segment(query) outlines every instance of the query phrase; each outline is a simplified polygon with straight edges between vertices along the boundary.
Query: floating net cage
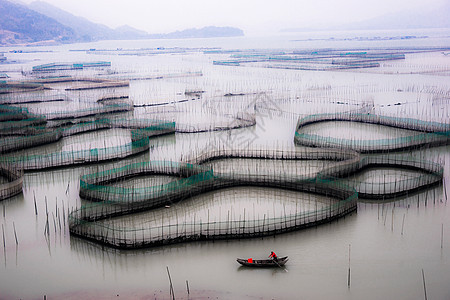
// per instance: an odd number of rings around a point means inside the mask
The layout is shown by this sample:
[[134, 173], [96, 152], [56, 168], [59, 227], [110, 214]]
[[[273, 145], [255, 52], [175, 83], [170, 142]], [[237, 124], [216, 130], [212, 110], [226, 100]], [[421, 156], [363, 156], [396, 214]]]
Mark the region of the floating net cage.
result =
[[[21, 121], [25, 119], [36, 117], [39, 117], [43, 119], [45, 118], [42, 116], [35, 115], [30, 113], [27, 108], [18, 107], [0, 104], [0, 120], [2, 123], [2, 126], [4, 126], [3, 124], [10, 124], [8, 123], [4, 123], [2, 122], [12, 121]], [[28, 124], [23, 125], [24, 126]]]
[[[436, 66], [436, 64], [430, 66], [416, 65], [409, 63], [404, 63], [406, 54], [424, 52], [434, 52], [447, 49], [445, 48], [437, 48], [411, 49], [357, 49], [349, 51], [336, 49], [310, 50], [279, 51], [265, 50], [244, 50], [237, 52], [231, 54], [227, 50], [208, 51], [208, 53], [212, 53], [230, 54], [228, 59], [218, 60], [213, 61], [213, 64], [227, 66], [243, 66], [285, 69], [322, 71], [365, 69], [377, 69], [384, 66], [390, 67], [392, 64], [399, 65], [403, 68], [407, 67], [409, 73], [427, 70], [427, 72], [437, 72], [448, 71], [448, 67]], [[420, 66], [422, 70], [417, 70]]]
[[39, 65], [35, 65], [28, 71], [22, 71], [22, 74], [26, 76], [33, 77], [34, 80], [39, 79], [46, 80], [50, 78], [61, 77], [84, 77], [82, 78], [97, 76], [103, 74], [107, 74], [111, 72], [111, 62], [107, 61], [89, 61], [85, 62], [51, 62]]
[[[340, 178], [340, 181], [353, 188], [358, 192], [359, 197], [367, 199], [386, 199], [393, 198], [410, 193], [441, 183], [443, 176], [444, 168], [441, 163], [436, 163], [429, 161], [405, 158], [391, 155], [374, 155], [361, 157], [357, 163], [348, 164], [344, 166], [342, 165], [330, 166], [322, 170], [319, 176], [326, 178]], [[376, 182], [372, 182], [355, 180], [351, 175], [374, 167], [382, 168], [386, 167], [417, 171], [415, 175], [399, 179], [397, 178], [388, 178], [379, 176], [382, 180]]]
[[176, 125], [176, 132], [183, 133], [193, 133], [213, 131], [219, 131], [254, 126], [256, 123], [255, 101], [252, 95], [247, 97], [243, 97], [238, 101], [234, 101], [228, 97], [223, 97], [220, 99], [216, 97], [206, 97], [202, 98], [186, 99], [169, 103], [167, 102], [161, 102], [138, 105], [134, 105], [134, 114], [139, 117], [146, 118], [151, 118], [162, 115], [167, 119], [175, 121]]
[[[0, 201], [21, 192], [24, 170], [35, 170], [115, 160], [146, 152], [153, 147], [150, 138], [175, 132], [188, 133], [248, 127], [256, 124], [257, 116], [269, 112], [275, 116], [296, 121], [294, 144], [288, 149], [256, 149], [248, 147], [211, 147], [198, 153], [186, 153], [183, 162], [156, 160], [121, 165], [116, 167], [98, 166], [96, 172], [83, 174], [80, 178], [80, 195], [84, 205], [68, 214], [70, 234], [116, 248], [131, 249], [192, 241], [246, 238], [270, 236], [332, 221], [356, 210], [358, 198], [375, 199], [388, 199], [415, 192], [441, 182], [443, 177], [442, 163], [436, 163], [394, 155], [390, 152], [427, 146], [449, 145], [450, 124], [438, 122], [434, 119], [406, 118], [399, 116], [399, 111], [384, 115], [385, 109], [369, 97], [361, 100], [362, 95], [393, 90], [369, 86], [355, 92], [344, 88], [333, 92], [330, 86], [311, 86], [300, 98], [282, 97], [276, 100], [264, 93], [254, 93], [255, 87], [251, 86], [249, 95], [228, 93], [209, 100], [200, 90], [185, 91], [184, 95], [198, 99], [134, 105], [127, 96], [95, 94], [96, 100], [88, 99], [75, 104], [69, 109], [56, 109], [61, 101], [70, 100], [67, 93], [82, 91], [127, 87], [129, 82], [113, 76], [108, 79], [43, 76], [29, 83], [13, 83], [0, 85], [0, 154]], [[380, 61], [404, 59], [404, 54], [395, 52], [378, 53], [325, 51], [321, 53], [237, 53], [230, 60], [214, 63], [229, 65], [250, 65], [270, 67], [318, 69], [341, 69], [375, 67]], [[295, 209], [281, 210], [277, 213], [247, 216], [244, 208], [244, 215], [210, 216], [207, 201], [202, 217], [180, 204], [207, 194], [236, 189], [240, 187], [260, 187], [292, 192]], [[303, 129], [308, 125], [330, 121], [344, 121], [379, 125], [411, 130], [415, 135], [381, 140], [342, 139], [305, 133]], [[118, 128], [128, 130], [132, 141], [118, 146], [36, 154], [27, 151], [37, 146], [50, 144], [78, 134]], [[364, 180], [358, 175], [370, 172], [371, 168], [390, 168], [411, 172], [399, 179], [384, 173], [377, 174], [378, 180]], [[32, 71], [42, 74], [77, 69], [73, 64], [51, 64], [37, 67]], [[56, 102], [51, 112], [35, 113], [29, 103]], [[449, 92], [430, 89], [432, 103], [444, 103], [449, 97]], [[44, 87], [64, 83], [74, 83], [61, 93], [45, 94]], [[321, 196], [309, 201], [306, 209], [297, 209], [302, 194]], [[183, 122], [182, 116], [193, 118], [200, 114], [206, 122]], [[148, 222], [141, 220], [150, 212], [165, 208], [167, 213], [157, 212]], [[153, 179], [131, 184], [127, 181], [149, 177]], [[421, 87], [411, 87], [408, 92], [422, 92]], [[166, 120], [157, 120], [162, 115]]]
[[18, 150], [56, 142], [62, 138], [81, 133], [103, 129], [120, 128], [127, 128], [131, 129], [131, 142], [126, 144], [113, 147], [99, 148], [94, 148], [86, 150], [65, 151], [39, 155], [25, 154], [21, 156], [12, 155], [2, 156], [1, 160], [10, 163], [15, 164], [26, 170], [33, 170], [88, 163], [91, 163], [127, 157], [149, 150], [149, 137], [173, 133], [176, 125], [172, 122], [164, 122], [153, 120], [102, 119], [91, 122], [85, 122], [67, 127], [52, 129], [43, 128], [41, 131], [29, 136], [9, 137], [3, 138], [1, 142], [1, 152], [5, 153]]
[[[358, 152], [347, 150], [303, 148], [292, 151], [273, 150], [221, 149], [204, 154], [191, 160], [194, 163], [181, 163], [165, 161], [134, 164], [90, 174], [83, 175], [80, 180], [80, 197], [100, 202], [96, 204], [88, 204], [71, 213], [69, 219], [71, 233], [109, 246], [126, 249], [154, 246], [188, 241], [261, 237], [294, 230], [330, 221], [355, 210], [359, 192], [367, 198], [382, 199], [395, 197], [416, 191], [441, 182], [444, 170], [441, 165], [425, 161], [383, 156], [361, 157]], [[195, 220], [191, 213], [189, 220], [171, 216], [174, 224], [155, 223], [144, 228], [132, 228], [122, 225], [118, 222], [104, 222], [164, 206], [171, 206], [182, 200], [215, 190], [239, 186], [259, 186], [325, 195], [328, 200], [327, 204], [308, 210], [260, 219], [250, 218], [246, 220], [229, 218], [225, 221]], [[401, 181], [371, 183], [352, 180], [351, 175], [373, 166], [386, 166], [418, 170], [418, 175]], [[267, 172], [253, 172], [249, 165], [258, 160], [263, 166], [267, 166], [266, 160], [290, 160], [294, 161], [311, 160], [327, 160], [327, 166], [318, 171], [312, 168], [307, 172], [295, 173], [295, 170], [287, 174], [285, 168], [271, 170]], [[174, 179], [168, 183], [136, 188], [119, 186], [112, 183], [129, 178], [146, 175], [170, 175]], [[216, 172], [211, 164], [216, 161], [237, 158], [249, 158], [246, 163], [242, 160], [238, 168], [233, 168], [225, 172]]]
[[94, 62], [87, 62], [65, 63], [50, 63], [41, 65], [33, 66], [32, 69], [33, 72], [52, 72], [62, 70], [76, 70], [88, 68], [96, 68], [111, 67], [111, 62], [103, 61], [98, 61]]
[[[151, 191], [154, 198], [149, 201], [140, 201], [136, 203], [132, 197], [128, 204], [122, 205], [104, 202], [86, 206], [71, 213], [69, 217], [69, 227], [72, 234], [114, 247], [127, 249], [161, 245], [186, 241], [243, 238], [272, 235], [326, 222], [350, 212], [356, 209], [357, 193], [347, 187], [329, 181], [305, 180], [296, 184], [280, 183], [274, 184], [269, 181], [263, 181], [257, 182], [255, 177], [248, 178], [248, 183], [243, 183], [241, 175], [239, 180], [223, 179], [213, 176], [212, 169], [156, 188]], [[282, 218], [264, 218], [260, 220], [229, 220], [222, 222], [215, 222], [191, 221], [177, 224], [137, 229], [117, 228], [113, 226], [108, 226], [99, 221], [113, 217], [122, 216], [162, 205], [169, 205], [186, 198], [215, 189], [239, 185], [249, 185], [251, 181], [255, 185], [270, 186], [325, 194], [335, 201], [329, 201], [329, 205], [313, 212], [286, 215]], [[133, 194], [138, 195], [140, 191], [137, 191]]]
[[[424, 146], [436, 146], [449, 144], [450, 140], [450, 123], [443, 123], [424, 121], [416, 119], [391, 117], [367, 114], [353, 113], [335, 113], [331, 114], [321, 114], [311, 115], [300, 119], [297, 124], [297, 129], [295, 135], [295, 142], [301, 145], [313, 147], [333, 147], [347, 149], [352, 149], [362, 153], [370, 153], [396, 151], [404, 150]], [[375, 140], [362, 140], [340, 139], [312, 134], [302, 133], [302, 127], [315, 123], [327, 121], [347, 121], [374, 124], [417, 131], [419, 133], [410, 136], [387, 139]]]
[[12, 95], [10, 94], [0, 94], [0, 103], [5, 105], [24, 104], [39, 103], [56, 102], [60, 102], [69, 100], [68, 96], [60, 91], [44, 89], [36, 91], [25, 93], [16, 93]]
[[4, 180], [0, 180], [0, 201], [14, 196], [18, 194], [22, 193], [23, 179], [23, 170], [13, 165], [4, 162], [0, 162], [0, 178]]
[[270, 68], [295, 69], [300, 70], [330, 70], [351, 69], [379, 67], [381, 61], [398, 60], [405, 59], [405, 53], [389, 52], [384, 53], [369, 51], [306, 51], [302, 52], [298, 51], [293, 52], [271, 53], [246, 53], [232, 54], [229, 60], [213, 61], [217, 65], [226, 65], [237, 66], [246, 65]]
[[42, 90], [44, 89], [44, 85], [39, 83], [25, 82], [7, 82], [1, 83], [0, 81], [0, 95], [6, 94], [21, 93], [35, 91]]

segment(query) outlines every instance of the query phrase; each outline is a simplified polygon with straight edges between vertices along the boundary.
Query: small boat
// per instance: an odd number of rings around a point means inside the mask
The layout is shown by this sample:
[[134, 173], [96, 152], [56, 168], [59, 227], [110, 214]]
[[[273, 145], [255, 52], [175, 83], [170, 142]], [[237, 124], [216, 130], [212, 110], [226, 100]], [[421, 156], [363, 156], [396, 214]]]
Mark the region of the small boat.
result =
[[237, 259], [237, 262], [244, 266], [253, 267], [281, 267], [285, 265], [285, 264], [288, 260], [288, 256], [284, 256], [286, 257], [281, 257], [276, 261], [275, 261], [271, 259], [257, 260], [253, 260], [252, 258], [246, 259]]

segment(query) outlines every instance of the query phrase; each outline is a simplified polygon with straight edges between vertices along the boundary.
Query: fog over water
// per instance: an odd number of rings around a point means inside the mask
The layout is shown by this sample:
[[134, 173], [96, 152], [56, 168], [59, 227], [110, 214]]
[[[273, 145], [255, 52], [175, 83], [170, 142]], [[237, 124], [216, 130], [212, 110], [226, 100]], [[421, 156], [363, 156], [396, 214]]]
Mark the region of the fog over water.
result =
[[[266, 36], [270, 34], [279, 34], [280, 30], [293, 28], [312, 29], [325, 27], [329, 29], [341, 25], [363, 21], [382, 16], [401, 13], [405, 11], [410, 13], [431, 12], [445, 6], [445, 0], [398, 0], [394, 1], [382, 0], [367, 0], [363, 2], [354, 0], [340, 0], [339, 2], [327, 0], [308, 0], [294, 1], [288, 0], [274, 1], [270, 0], [258, 1], [252, 0], [244, 1], [230, 0], [226, 2], [219, 1], [193, 0], [181, 1], [177, 0], [159, 1], [127, 0], [98, 0], [94, 1], [82, 0], [46, 0], [45, 2], [76, 15], [87, 19], [93, 22], [103, 24], [112, 28], [127, 25], [152, 33], [164, 33], [191, 28], [198, 28], [206, 26], [232, 26], [241, 28], [247, 36]], [[21, 0], [28, 4], [35, 0]]]

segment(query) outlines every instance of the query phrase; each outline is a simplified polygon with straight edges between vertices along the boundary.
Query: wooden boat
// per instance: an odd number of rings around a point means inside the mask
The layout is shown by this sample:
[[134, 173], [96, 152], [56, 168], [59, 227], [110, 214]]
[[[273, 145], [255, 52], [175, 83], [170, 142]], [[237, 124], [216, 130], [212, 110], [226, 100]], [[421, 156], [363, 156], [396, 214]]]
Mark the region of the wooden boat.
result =
[[254, 260], [250, 258], [248, 259], [237, 259], [237, 262], [244, 266], [253, 267], [267, 267], [265, 268], [272, 267], [281, 267], [285, 265], [285, 264], [288, 260], [288, 256], [284, 256], [286, 257], [281, 257], [275, 262], [274, 260], [270, 259], [258, 260]]

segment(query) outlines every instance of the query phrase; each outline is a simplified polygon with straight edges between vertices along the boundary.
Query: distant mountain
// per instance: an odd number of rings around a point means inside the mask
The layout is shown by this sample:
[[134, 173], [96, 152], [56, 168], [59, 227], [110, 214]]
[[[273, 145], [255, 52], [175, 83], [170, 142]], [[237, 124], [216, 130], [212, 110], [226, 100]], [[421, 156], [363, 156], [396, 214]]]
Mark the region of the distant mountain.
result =
[[139, 39], [148, 37], [148, 33], [131, 27], [126, 25], [115, 29], [110, 28], [102, 24], [92, 22], [85, 18], [76, 16], [70, 13], [52, 5], [42, 1], [34, 1], [28, 6], [32, 9], [38, 12], [56, 20], [60, 23], [73, 29], [76, 34], [79, 41], [92, 41], [112, 39]]
[[65, 26], [53, 19], [30, 9], [25, 6], [4, 0], [0, 0], [0, 10], [1, 14], [0, 19], [0, 44], [4, 44], [31, 43], [40, 41], [53, 40], [56, 42], [74, 42], [76, 39], [75, 31], [69, 27]]
[[432, 7], [419, 10], [406, 10], [399, 12], [387, 14], [374, 18], [362, 21], [345, 24], [332, 24], [319, 26], [315, 28], [296, 28], [284, 29], [281, 31], [292, 32], [310, 30], [352, 30], [403, 29], [430, 28], [450, 28], [450, 1], [441, 6], [432, 8]]
[[78, 41], [92, 41], [108, 39], [112, 39], [116, 38], [116, 32], [112, 29], [104, 25], [100, 24], [94, 23], [84, 18], [76, 16], [52, 5], [42, 1], [35, 1], [28, 5], [33, 10], [47, 16], [72, 29], [76, 33]]
[[419, 11], [413, 10], [407, 10], [395, 13], [391, 13], [364, 21], [339, 26], [339, 29], [356, 29], [360, 30], [377, 29], [405, 29], [428, 28], [450, 28], [450, 2], [449, 2], [440, 7], [424, 9]]
[[28, 6], [32, 9], [56, 20], [62, 24], [73, 29], [80, 41], [90, 41], [112, 39], [149, 39], [196, 38], [219, 37], [241, 36], [244, 35], [241, 29], [230, 27], [219, 27], [211, 26], [198, 29], [188, 29], [181, 31], [177, 31], [165, 34], [149, 34], [144, 31], [136, 29], [130, 26], [126, 25], [113, 29], [101, 24], [94, 23], [84, 18], [73, 15], [65, 11], [43, 1], [34, 1]]
[[116, 38], [123, 39], [128, 39], [132, 38], [136, 39], [149, 38], [149, 34], [145, 31], [139, 30], [127, 25], [125, 25], [119, 27], [115, 29], [115, 34]]
[[31, 3], [28, 7], [24, 5], [15, 3], [5, 0], [0, 0], [0, 44], [21, 44], [37, 42], [48, 40], [57, 43], [86, 42], [102, 40], [133, 39], [162, 39], [185, 38], [198, 38], [221, 37], [240, 36], [244, 35], [243, 31], [237, 28], [231, 27], [219, 27], [211, 26], [198, 29], [189, 29], [163, 34], [149, 34], [144, 31], [136, 29], [127, 25], [113, 29], [101, 24], [92, 22], [82, 17], [76, 16], [68, 12], [42, 1], [36, 1]]
[[244, 36], [244, 32], [241, 29], [233, 27], [223, 27], [209, 26], [198, 29], [196, 28], [183, 30], [181, 31], [177, 31], [165, 34], [159, 35], [159, 38], [200, 38], [221, 37], [225, 37]]

